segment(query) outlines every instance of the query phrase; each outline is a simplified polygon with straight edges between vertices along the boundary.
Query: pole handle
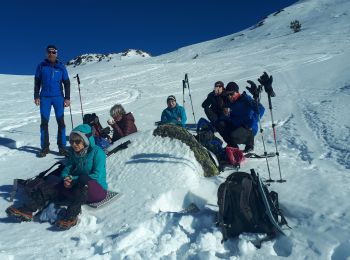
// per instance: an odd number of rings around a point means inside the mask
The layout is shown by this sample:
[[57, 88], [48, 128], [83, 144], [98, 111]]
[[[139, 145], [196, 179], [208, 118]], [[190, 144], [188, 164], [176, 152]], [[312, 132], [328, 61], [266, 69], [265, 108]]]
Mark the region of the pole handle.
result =
[[78, 85], [80, 85], [80, 79], [78, 74], [76, 74], [76, 78], [77, 78]]

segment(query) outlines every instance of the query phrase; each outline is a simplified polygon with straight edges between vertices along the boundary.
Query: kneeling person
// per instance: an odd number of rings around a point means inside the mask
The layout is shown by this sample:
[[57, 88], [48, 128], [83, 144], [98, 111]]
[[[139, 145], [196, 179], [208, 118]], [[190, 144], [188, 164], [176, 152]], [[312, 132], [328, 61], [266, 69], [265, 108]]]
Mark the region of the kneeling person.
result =
[[71, 146], [69, 150], [69, 155], [66, 159], [65, 166], [61, 174], [61, 180], [54, 185], [47, 182], [42, 189], [36, 191], [30, 194], [28, 201], [21, 207], [10, 206], [6, 211], [8, 215], [13, 216], [24, 221], [31, 221], [33, 217], [33, 213], [43, 208], [47, 202], [51, 202], [64, 201], [68, 206], [65, 216], [57, 221], [56, 225], [63, 229], [68, 229], [77, 224], [78, 216], [81, 211], [81, 206], [86, 203], [98, 202], [106, 198], [107, 193], [106, 172], [106, 156], [102, 149], [95, 145], [94, 139], [91, 132], [91, 127], [85, 124], [77, 127], [72, 131], [69, 138]]

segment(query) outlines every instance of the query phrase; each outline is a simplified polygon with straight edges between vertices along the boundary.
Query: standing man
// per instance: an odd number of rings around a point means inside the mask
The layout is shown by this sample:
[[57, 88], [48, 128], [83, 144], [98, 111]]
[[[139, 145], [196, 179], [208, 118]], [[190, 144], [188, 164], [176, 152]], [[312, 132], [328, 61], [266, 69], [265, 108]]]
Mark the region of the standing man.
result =
[[[49, 134], [48, 125], [50, 117], [51, 106], [53, 106], [58, 126], [57, 143], [60, 155], [66, 155], [66, 132], [64, 120], [64, 107], [70, 107], [70, 80], [66, 68], [57, 58], [57, 49], [53, 44], [46, 47], [47, 58], [38, 65], [35, 76], [34, 93], [34, 101], [37, 106], [40, 106], [41, 122], [40, 128], [41, 142], [41, 150], [37, 157], [45, 157], [49, 152]], [[64, 91], [62, 90], [64, 85]]]

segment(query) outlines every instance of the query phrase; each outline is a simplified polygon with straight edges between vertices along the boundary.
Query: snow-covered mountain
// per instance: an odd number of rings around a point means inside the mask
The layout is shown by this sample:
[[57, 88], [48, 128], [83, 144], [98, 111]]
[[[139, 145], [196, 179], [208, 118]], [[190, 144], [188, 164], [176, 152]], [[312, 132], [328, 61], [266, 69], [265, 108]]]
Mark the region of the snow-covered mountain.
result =
[[128, 60], [132, 59], [133, 60], [138, 60], [142, 58], [147, 58], [152, 56], [148, 53], [141, 50], [127, 49], [129, 50], [124, 51], [120, 53], [98, 54], [83, 54], [78, 56], [73, 59], [72, 59], [65, 64], [68, 66], [72, 66], [74, 67], [82, 65], [104, 61], [107, 62], [111, 61], [112, 59], [117, 60], [123, 60], [127, 59]]
[[[123, 193], [122, 197], [107, 207], [94, 212], [84, 206], [79, 225], [66, 232], [52, 232], [50, 223], [14, 223], [6, 217], [5, 210], [10, 204], [7, 200], [14, 178], [28, 178], [51, 166], [59, 157], [53, 153], [42, 159], [34, 157], [39, 148], [39, 133], [40, 117], [38, 108], [33, 105], [33, 77], [0, 75], [1, 100], [0, 105], [0, 203], [0, 259], [241, 259], [350, 259], [350, 205], [348, 197], [350, 190], [350, 117], [347, 109], [350, 92], [350, 26], [350, 2], [345, 0], [304, 0], [267, 17], [260, 24], [229, 36], [185, 47], [171, 53], [155, 57], [141, 58], [135, 62], [123, 62], [115, 58], [107, 62], [88, 62], [83, 66], [68, 66], [72, 84], [72, 113], [74, 125], [81, 123], [80, 103], [77, 85], [72, 76], [79, 72], [84, 113], [96, 112], [105, 127], [110, 107], [116, 103], [122, 103], [126, 110], [134, 113], [139, 132], [119, 141], [132, 140], [130, 147], [109, 158], [107, 164], [109, 188]], [[216, 177], [204, 178], [202, 169], [187, 146], [178, 141], [153, 136], [154, 122], [159, 120], [162, 109], [166, 107], [166, 97], [173, 93], [182, 105], [182, 80], [188, 72], [195, 115], [197, 119], [205, 114], [200, 105], [217, 80], [237, 82], [243, 92], [247, 79], [256, 80], [265, 71], [273, 75], [276, 95], [272, 100], [274, 122], [276, 127], [282, 174], [287, 183], [272, 183], [271, 188], [279, 193], [280, 202], [291, 227], [287, 235], [266, 243], [258, 251], [249, 240], [253, 235], [245, 235], [221, 245], [221, 231], [213, 225], [213, 220], [217, 206], [217, 188], [231, 172], [227, 171]], [[274, 151], [271, 116], [265, 93], [262, 102], [266, 109], [262, 124], [268, 151]], [[265, 161], [251, 159], [242, 164], [242, 172], [254, 168], [264, 177], [268, 177]], [[198, 214], [186, 215], [175, 213], [194, 201], [201, 210]], [[50, 122], [51, 149], [55, 150], [56, 123], [53, 117]], [[279, 179], [277, 160], [273, 157], [269, 162], [272, 178]], [[186, 91], [185, 105], [189, 122], [193, 122], [190, 100]], [[293, 20], [301, 21], [301, 32], [294, 33], [289, 27]], [[263, 151], [261, 137], [257, 135], [255, 149], [258, 153]], [[68, 133], [72, 128], [68, 109], [65, 118]]]

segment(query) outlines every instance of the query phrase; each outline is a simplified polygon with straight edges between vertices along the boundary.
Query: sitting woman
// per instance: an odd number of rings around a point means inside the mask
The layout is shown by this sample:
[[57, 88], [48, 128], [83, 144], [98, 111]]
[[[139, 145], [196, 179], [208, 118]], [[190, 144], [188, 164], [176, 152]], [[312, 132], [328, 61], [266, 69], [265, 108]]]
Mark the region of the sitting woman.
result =
[[184, 127], [187, 120], [186, 114], [184, 108], [181, 106], [177, 104], [176, 99], [174, 95], [170, 95], [167, 99], [167, 108], [163, 110], [161, 117], [161, 124], [173, 124], [178, 125]]
[[126, 114], [125, 110], [121, 104], [115, 104], [110, 110], [110, 116], [113, 118], [107, 121], [107, 122], [113, 129], [112, 143], [120, 139], [121, 138], [131, 134], [137, 132], [137, 128], [135, 124], [135, 120], [132, 113], [131, 112], [127, 113]]
[[81, 211], [81, 206], [86, 203], [98, 202], [106, 198], [107, 193], [106, 172], [106, 156], [102, 149], [95, 145], [90, 126], [85, 123], [73, 129], [70, 135], [69, 141], [71, 146], [68, 152], [69, 154], [66, 159], [65, 166], [61, 173], [60, 180], [54, 185], [48, 182], [40, 189], [30, 194], [27, 202], [21, 207], [10, 206], [6, 211], [9, 216], [13, 216], [22, 221], [31, 221], [33, 217], [33, 213], [43, 208], [47, 202], [54, 201], [52, 202], [63, 201], [68, 205], [65, 215], [60, 219], [56, 221], [56, 225], [62, 229], [68, 229], [77, 224], [78, 216]]

